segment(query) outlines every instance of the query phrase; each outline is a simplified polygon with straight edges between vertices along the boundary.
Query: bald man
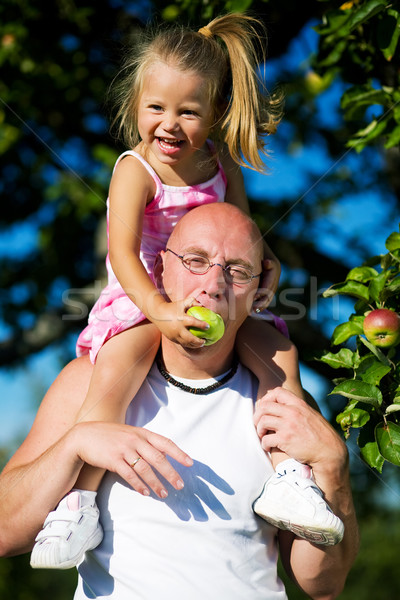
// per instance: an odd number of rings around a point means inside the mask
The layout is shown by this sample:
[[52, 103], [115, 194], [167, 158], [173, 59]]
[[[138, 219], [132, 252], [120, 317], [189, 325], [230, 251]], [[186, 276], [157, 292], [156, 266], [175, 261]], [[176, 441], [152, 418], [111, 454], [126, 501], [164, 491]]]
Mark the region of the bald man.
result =
[[[160, 287], [171, 301], [193, 296], [202, 305], [220, 314], [225, 324], [225, 335], [215, 344], [191, 350], [162, 337], [161, 353], [128, 410], [125, 425], [87, 422], [75, 424], [75, 417], [86, 395], [92, 368], [87, 358], [76, 359], [64, 369], [44, 399], [30, 434], [0, 476], [0, 549], [3, 556], [29, 551], [46, 515], [72, 487], [84, 463], [108, 470], [97, 495], [104, 535], [102, 543], [81, 562], [75, 599], [102, 598], [154, 600], [159, 595], [167, 599], [221, 600], [282, 599], [287, 597], [277, 573], [278, 550], [288, 574], [311, 599], [335, 598], [341, 591], [357, 551], [358, 532], [349, 482], [347, 447], [323, 417], [295, 394], [276, 386], [271, 350], [271, 390], [255, 409], [257, 383], [249, 371], [235, 362], [234, 349], [237, 332], [249, 313], [257, 290], [263, 250], [261, 236], [255, 224], [236, 207], [225, 203], [202, 206], [191, 211], [176, 226], [157, 268]], [[332, 547], [316, 546], [288, 531], [279, 531], [255, 515], [252, 504], [273, 467], [266, 451], [273, 446], [311, 467], [327, 502], [346, 525], [343, 541]], [[247, 285], [234, 285], [234, 267], [240, 267], [248, 277]], [[191, 268], [194, 254], [205, 268]]]

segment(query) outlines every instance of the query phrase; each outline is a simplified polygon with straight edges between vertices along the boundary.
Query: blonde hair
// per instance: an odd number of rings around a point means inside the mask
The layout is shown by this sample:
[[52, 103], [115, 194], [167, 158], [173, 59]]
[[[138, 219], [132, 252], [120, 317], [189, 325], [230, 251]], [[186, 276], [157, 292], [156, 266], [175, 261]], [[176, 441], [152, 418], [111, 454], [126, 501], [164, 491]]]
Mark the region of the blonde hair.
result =
[[134, 147], [140, 140], [137, 125], [138, 102], [142, 91], [146, 74], [151, 66], [158, 62], [163, 62], [179, 70], [193, 72], [203, 77], [207, 83], [210, 102], [214, 112], [213, 141], [226, 145], [233, 159], [239, 164], [261, 171], [265, 169], [260, 153], [267, 155], [264, 137], [275, 132], [281, 117], [282, 98], [278, 94], [270, 97], [257, 73], [258, 64], [265, 62], [265, 30], [260, 21], [247, 15], [236, 13], [219, 16], [197, 32], [180, 26], [159, 29], [155, 32], [145, 31], [131, 53], [127, 57], [113, 88], [118, 109], [113, 123], [119, 135], [129, 147]]

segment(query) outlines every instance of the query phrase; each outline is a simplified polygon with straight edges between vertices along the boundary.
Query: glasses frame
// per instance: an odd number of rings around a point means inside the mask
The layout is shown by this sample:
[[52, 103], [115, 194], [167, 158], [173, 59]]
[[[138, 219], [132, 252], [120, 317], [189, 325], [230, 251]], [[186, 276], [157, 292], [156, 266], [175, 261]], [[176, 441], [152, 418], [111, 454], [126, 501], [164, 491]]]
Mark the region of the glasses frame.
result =
[[[240, 282], [234, 281], [229, 277], [227, 270], [233, 266], [236, 266], [242, 268], [246, 268], [241, 265], [237, 265], [233, 264], [223, 266], [222, 264], [218, 263], [212, 263], [207, 257], [190, 252], [182, 255], [178, 254], [169, 248], [166, 248], [166, 252], [170, 252], [178, 258], [179, 258], [183, 266], [190, 272], [195, 275], [204, 275], [214, 266], [218, 266], [223, 270], [225, 280], [229, 283], [236, 285], [245, 285], [249, 284], [252, 280], [261, 276], [262, 272], [258, 274], [253, 274], [249, 275], [249, 280]], [[189, 266], [185, 265], [184, 261], [184, 257], [188, 255], [197, 256], [202, 259], [208, 261], [208, 268], [202, 273], [197, 273], [191, 270]]]

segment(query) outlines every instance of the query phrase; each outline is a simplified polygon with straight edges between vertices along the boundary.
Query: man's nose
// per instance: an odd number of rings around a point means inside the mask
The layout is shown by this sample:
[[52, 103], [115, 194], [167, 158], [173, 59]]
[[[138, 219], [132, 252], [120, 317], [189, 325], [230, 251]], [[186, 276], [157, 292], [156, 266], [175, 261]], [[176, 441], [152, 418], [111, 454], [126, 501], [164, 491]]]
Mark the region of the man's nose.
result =
[[224, 272], [221, 266], [215, 263], [202, 277], [202, 286], [207, 294], [214, 297], [217, 297], [225, 293], [227, 285]]

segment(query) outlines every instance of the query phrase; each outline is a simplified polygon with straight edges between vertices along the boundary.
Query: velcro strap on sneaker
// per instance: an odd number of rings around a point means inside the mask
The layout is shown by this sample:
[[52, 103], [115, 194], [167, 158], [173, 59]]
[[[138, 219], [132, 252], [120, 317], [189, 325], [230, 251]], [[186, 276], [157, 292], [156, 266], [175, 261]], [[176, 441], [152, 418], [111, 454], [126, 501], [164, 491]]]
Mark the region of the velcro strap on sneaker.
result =
[[84, 515], [83, 511], [71, 511], [67, 510], [63, 511], [59, 510], [49, 513], [46, 519], [43, 527], [45, 527], [49, 524], [55, 523], [58, 521], [76, 523], [80, 521]]

